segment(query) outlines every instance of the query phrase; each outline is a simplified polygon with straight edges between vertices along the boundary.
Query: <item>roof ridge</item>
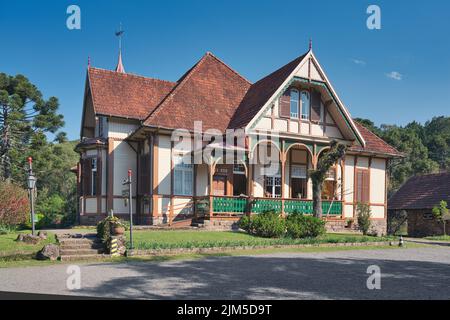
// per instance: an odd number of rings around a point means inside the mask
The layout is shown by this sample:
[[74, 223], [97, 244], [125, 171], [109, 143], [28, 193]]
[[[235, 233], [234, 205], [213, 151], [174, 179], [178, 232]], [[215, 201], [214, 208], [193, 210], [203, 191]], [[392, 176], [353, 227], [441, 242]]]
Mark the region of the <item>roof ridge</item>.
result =
[[292, 63], [296, 62], [298, 60], [302, 61], [301, 60], [309, 53], [307, 52], [295, 58], [289, 62], [281, 66], [272, 72], [264, 76], [254, 83], [255, 84], [259, 83], [260, 82], [278, 72], [282, 69], [286, 67]]
[[106, 72], [121, 76], [126, 77], [132, 77], [139, 78], [147, 80], [152, 80], [169, 83], [170, 84], [176, 84], [177, 82], [150, 77], [136, 74], [130, 73], [122, 73], [111, 70], [95, 67], [88, 67], [88, 73], [89, 75], [89, 70], [97, 70]]
[[173, 97], [176, 91], [183, 87], [184, 85], [187, 81], [198, 68], [206, 60], [207, 54], [205, 54], [190, 70], [179, 79], [183, 79], [177, 83], [174, 87], [166, 96], [149, 115], [144, 119], [144, 123], [149, 119], [160, 112], [161, 109], [167, 101]]
[[207, 51], [205, 55], [207, 56], [208, 55], [210, 56], [216, 60], [227, 68], [235, 74], [244, 80], [249, 84], [252, 85], [252, 82], [251, 82], [246, 78], [239, 73], [226, 63], [222, 60], [213, 54], [212, 52], [208, 51]]
[[144, 119], [144, 123], [151, 118], [159, 114], [161, 110], [164, 106], [170, 99], [174, 97], [175, 93], [182, 88], [185, 84], [206, 60], [208, 56], [209, 57], [213, 58], [239, 77], [240, 78], [245, 81], [251, 86], [252, 84], [245, 78], [213, 54], [211, 52], [207, 51], [197, 63], [183, 75], [180, 79], [181, 81], [177, 82], [177, 84], [172, 90], [150, 114]]

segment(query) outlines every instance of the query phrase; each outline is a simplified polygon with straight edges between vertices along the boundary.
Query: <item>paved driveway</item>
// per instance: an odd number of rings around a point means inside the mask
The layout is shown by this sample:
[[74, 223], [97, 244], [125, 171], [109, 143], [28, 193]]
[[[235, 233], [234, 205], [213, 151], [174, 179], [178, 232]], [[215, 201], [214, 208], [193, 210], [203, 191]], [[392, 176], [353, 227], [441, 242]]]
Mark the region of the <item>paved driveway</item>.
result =
[[[436, 245], [429, 248], [418, 248], [391, 250], [363, 250], [314, 253], [285, 253], [249, 256], [229, 257], [214, 257], [198, 260], [162, 262], [137, 262], [122, 264], [97, 264], [81, 265], [81, 290], [71, 291], [66, 288], [67, 265], [8, 269], [0, 269], [0, 291], [8, 291], [38, 293], [128, 298], [165, 299], [450, 299], [450, 247]], [[374, 264], [381, 268], [381, 290], [368, 290], [366, 284], [368, 276], [366, 268]]]

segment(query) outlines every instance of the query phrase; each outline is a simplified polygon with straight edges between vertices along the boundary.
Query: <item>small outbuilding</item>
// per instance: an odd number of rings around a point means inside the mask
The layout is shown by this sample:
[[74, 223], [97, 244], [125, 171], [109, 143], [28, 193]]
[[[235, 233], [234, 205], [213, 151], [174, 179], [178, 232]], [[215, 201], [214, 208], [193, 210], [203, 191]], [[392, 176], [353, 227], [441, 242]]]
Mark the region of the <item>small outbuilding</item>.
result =
[[[440, 201], [445, 200], [450, 206], [450, 172], [433, 174], [417, 176], [410, 178], [388, 201], [388, 216], [391, 217], [396, 215], [402, 211], [405, 211], [407, 215], [407, 227], [409, 236], [418, 237], [443, 234], [443, 223], [439, 221], [433, 216], [432, 209], [439, 204]], [[447, 233], [450, 233], [448, 229], [447, 227]]]

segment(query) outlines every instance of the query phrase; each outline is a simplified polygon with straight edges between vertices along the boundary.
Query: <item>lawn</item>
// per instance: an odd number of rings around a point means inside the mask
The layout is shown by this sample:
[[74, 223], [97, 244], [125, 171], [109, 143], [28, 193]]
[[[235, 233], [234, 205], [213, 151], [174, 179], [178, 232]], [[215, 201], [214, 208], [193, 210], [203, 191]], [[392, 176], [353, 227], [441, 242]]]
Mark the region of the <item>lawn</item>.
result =
[[440, 236], [433, 236], [425, 237], [425, 239], [430, 240], [446, 241], [450, 241], [450, 235], [444, 235]]
[[288, 238], [270, 239], [257, 237], [241, 232], [225, 232], [203, 231], [175, 231], [136, 231], [133, 233], [134, 247], [137, 249], [166, 249], [173, 248], [214, 247], [260, 246], [267, 245], [285, 245], [308, 244], [331, 243], [368, 242], [386, 241], [390, 239], [387, 238], [344, 234], [327, 234], [316, 239], [292, 239]]
[[28, 231], [24, 231], [22, 232], [13, 232], [6, 234], [0, 236], [0, 262], [7, 260], [12, 260], [24, 258], [33, 256], [36, 253], [41, 249], [47, 244], [51, 243], [55, 243], [55, 238], [54, 234], [49, 233], [47, 240], [42, 240], [39, 244], [35, 245], [30, 244], [26, 244], [22, 242], [17, 242], [15, 241], [19, 233], [31, 233]]

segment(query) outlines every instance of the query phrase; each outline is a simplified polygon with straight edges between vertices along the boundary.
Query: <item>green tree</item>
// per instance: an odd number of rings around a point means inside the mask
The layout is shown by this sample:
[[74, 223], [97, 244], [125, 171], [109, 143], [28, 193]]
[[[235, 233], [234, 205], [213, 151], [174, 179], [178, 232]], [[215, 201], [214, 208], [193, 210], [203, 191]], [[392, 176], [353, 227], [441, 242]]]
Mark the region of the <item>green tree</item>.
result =
[[433, 214], [435, 218], [439, 221], [443, 223], [443, 230], [445, 236], [446, 234], [446, 223], [449, 219], [450, 221], [450, 216], [449, 211], [447, 207], [447, 202], [445, 201], [440, 201], [439, 205], [435, 206], [432, 211]]
[[45, 132], [55, 133], [64, 125], [63, 116], [57, 113], [59, 104], [57, 98], [51, 96], [47, 101], [43, 98], [41, 92], [23, 75], [10, 76], [4, 73], [0, 73], [0, 163], [1, 177], [5, 180], [10, 181], [13, 177], [13, 172], [23, 168], [23, 164], [26, 157], [27, 150], [32, 140], [45, 141]]
[[329, 150], [323, 153], [320, 157], [318, 161], [316, 170], [310, 170], [310, 177], [312, 181], [313, 187], [313, 206], [314, 216], [318, 218], [322, 218], [322, 188], [328, 172], [331, 167], [339, 160], [345, 156], [346, 146], [336, 141], [333, 141]]
[[450, 170], [450, 117], [434, 117], [431, 121], [427, 121], [424, 127], [425, 137], [424, 141], [429, 151], [429, 155], [432, 160], [438, 163], [441, 169], [446, 170]]

